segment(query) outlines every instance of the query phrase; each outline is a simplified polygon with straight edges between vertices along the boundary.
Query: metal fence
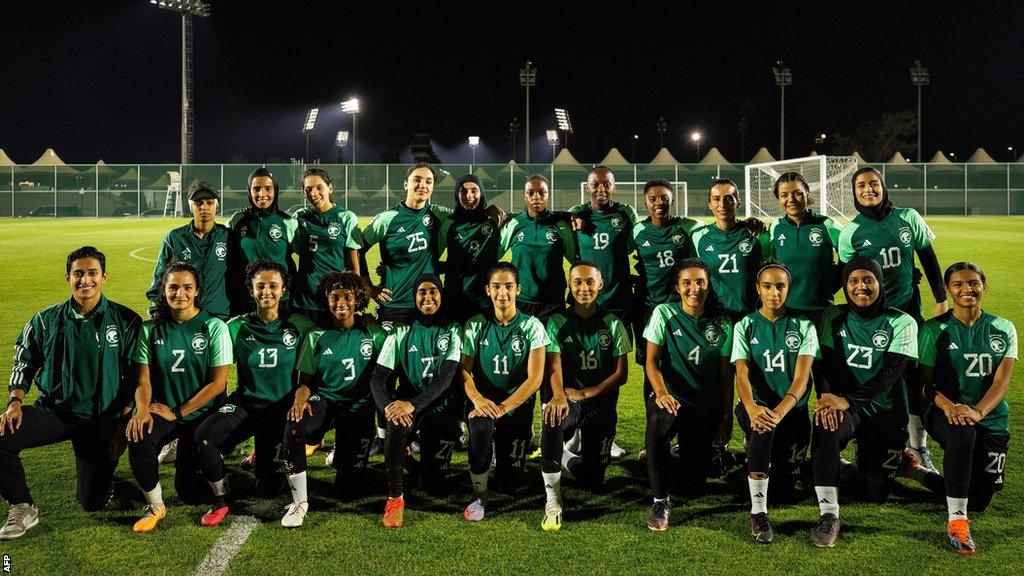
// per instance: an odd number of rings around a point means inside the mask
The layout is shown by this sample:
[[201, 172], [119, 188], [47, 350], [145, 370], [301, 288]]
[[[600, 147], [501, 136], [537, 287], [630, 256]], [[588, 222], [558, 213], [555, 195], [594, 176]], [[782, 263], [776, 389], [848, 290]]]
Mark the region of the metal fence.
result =
[[[0, 217], [27, 217], [32, 216], [133, 217], [162, 215], [169, 185], [178, 180], [184, 190], [199, 179], [211, 182], [222, 191], [221, 209], [225, 217], [247, 206], [247, 176], [258, 164], [207, 165], [89, 165], [0, 167]], [[1024, 164], [879, 164], [895, 204], [914, 208], [926, 215], [1024, 215]], [[471, 172], [481, 178], [489, 201], [516, 211], [523, 208], [522, 185], [527, 176], [538, 172], [552, 180], [552, 209], [563, 210], [582, 201], [580, 183], [585, 181], [589, 166], [541, 164], [444, 164], [435, 166], [439, 171], [434, 193], [436, 201], [451, 205], [456, 178]], [[322, 164], [335, 181], [335, 200], [362, 216], [377, 214], [405, 198], [402, 184], [409, 165], [374, 165]], [[731, 178], [742, 186], [744, 165], [720, 165], [679, 164], [613, 166], [618, 180], [638, 183], [655, 178], [687, 183], [687, 198], [678, 202], [689, 207], [690, 216], [707, 216], [707, 190], [713, 178]], [[280, 207], [289, 211], [304, 205], [299, 182], [305, 164], [268, 165], [280, 186]], [[618, 187], [619, 199], [642, 207], [642, 183]]]

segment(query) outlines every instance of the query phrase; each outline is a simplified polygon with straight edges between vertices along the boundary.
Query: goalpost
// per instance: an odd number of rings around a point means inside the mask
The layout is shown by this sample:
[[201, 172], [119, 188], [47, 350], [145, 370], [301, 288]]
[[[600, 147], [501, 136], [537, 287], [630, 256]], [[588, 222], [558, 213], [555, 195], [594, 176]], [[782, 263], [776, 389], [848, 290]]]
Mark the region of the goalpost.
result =
[[827, 156], [821, 155], [766, 163], [750, 164], [745, 167], [745, 216], [778, 217], [784, 215], [773, 193], [774, 184], [780, 175], [792, 171], [799, 172], [806, 180], [810, 187], [811, 205], [815, 212], [837, 219], [851, 220], [856, 214], [853, 201], [850, 179], [858, 167], [857, 160], [851, 156]]
[[[636, 181], [623, 181], [614, 183], [618, 195], [628, 194], [631, 189], [633, 196], [633, 205], [640, 213], [644, 204], [643, 192], [646, 181], [642, 182]], [[683, 181], [670, 181], [675, 191], [675, 198], [673, 204], [673, 215], [678, 216], [688, 216], [687, 182]], [[588, 203], [587, 184], [586, 180], [580, 183], [580, 204], [584, 204]]]

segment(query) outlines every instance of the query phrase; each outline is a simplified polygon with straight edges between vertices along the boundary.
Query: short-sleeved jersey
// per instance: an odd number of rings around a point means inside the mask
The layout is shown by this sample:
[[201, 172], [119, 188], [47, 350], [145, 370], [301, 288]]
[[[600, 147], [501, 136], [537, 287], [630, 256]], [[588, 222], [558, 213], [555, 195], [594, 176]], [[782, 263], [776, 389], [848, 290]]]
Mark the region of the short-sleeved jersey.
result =
[[497, 402], [503, 401], [528, 379], [528, 357], [533, 349], [545, 347], [550, 343], [542, 323], [534, 317], [519, 311], [506, 326], [501, 324], [491, 314], [475, 316], [465, 323], [462, 340], [462, 355], [475, 358], [472, 374], [476, 388], [485, 397]]
[[567, 285], [563, 265], [563, 259], [573, 263], [578, 260], [578, 253], [576, 237], [569, 224], [549, 211], [532, 219], [526, 211], [506, 221], [501, 233], [501, 253], [511, 249], [511, 262], [518, 269], [521, 292], [516, 300], [532, 304], [545, 304], [564, 303]]
[[589, 203], [572, 207], [569, 211], [582, 217], [588, 224], [584, 229], [576, 232], [580, 258], [595, 262], [601, 272], [604, 286], [598, 296], [597, 304], [614, 313], [619, 313], [633, 307], [633, 299], [630, 266], [630, 256], [635, 250], [632, 231], [639, 219], [636, 209], [630, 205], [612, 201], [607, 204], [603, 210], [597, 210]]
[[[435, 382], [441, 365], [446, 361], [460, 362], [461, 356], [461, 327], [455, 322], [442, 325], [426, 326], [415, 321], [410, 324], [398, 324], [386, 338], [377, 362], [381, 366], [391, 369], [395, 372], [398, 380], [397, 397], [408, 400], [417, 396]], [[439, 397], [431, 407], [436, 410], [446, 408], [451, 395], [446, 393]]]
[[442, 223], [438, 237], [440, 242], [439, 253], [446, 252], [444, 297], [446, 301], [456, 302], [450, 298], [462, 299], [467, 298], [482, 308], [489, 306], [490, 301], [484, 290], [487, 272], [491, 266], [498, 262], [501, 252], [500, 230], [490, 219], [470, 220], [457, 220], [451, 217]]
[[879, 222], [859, 214], [844, 228], [839, 240], [839, 254], [842, 261], [847, 262], [858, 255], [870, 258], [879, 263], [883, 272], [887, 305], [902, 309], [912, 299], [913, 292], [914, 251], [930, 246], [935, 236], [919, 214], [911, 208], [895, 208]]
[[546, 352], [559, 354], [561, 358], [562, 380], [564, 388], [580, 389], [599, 384], [614, 373], [618, 358], [629, 353], [631, 349], [629, 337], [624, 326], [617, 316], [600, 308], [590, 318], [581, 318], [571, 307], [565, 311], [557, 313], [550, 317], [547, 324], [547, 334], [550, 342]]
[[280, 211], [265, 213], [254, 210], [242, 210], [233, 215], [227, 226], [231, 231], [231, 248], [236, 250], [237, 261], [242, 269], [251, 262], [262, 259], [267, 259], [281, 264], [292, 274], [295, 270], [295, 264], [292, 258], [294, 240], [299, 228], [298, 219]]
[[312, 392], [326, 401], [342, 407], [350, 413], [357, 413], [371, 402], [370, 380], [373, 368], [386, 336], [380, 326], [368, 320], [357, 320], [356, 325], [346, 330], [314, 328], [308, 332], [299, 353], [298, 371], [314, 377], [315, 387]]
[[710, 279], [711, 285], [729, 316], [734, 318], [747, 314], [755, 308], [758, 301], [755, 288], [755, 277], [766, 252], [767, 234], [755, 236], [745, 227], [739, 224], [725, 232], [712, 223], [694, 232], [692, 237], [697, 257], [709, 266], [711, 272]]
[[246, 398], [259, 402], [274, 403], [289, 395], [294, 390], [295, 370], [300, 345], [311, 325], [307, 318], [297, 313], [265, 324], [255, 312], [232, 318], [227, 324], [233, 344], [234, 355], [237, 365], [237, 385], [236, 392]]
[[732, 346], [732, 325], [725, 316], [703, 316], [695, 318], [684, 312], [679, 303], [664, 303], [655, 308], [643, 334], [646, 340], [661, 347], [659, 365], [668, 392], [680, 402], [691, 405], [719, 407], [722, 391], [721, 373], [723, 357], [728, 359]]
[[786, 301], [787, 307], [797, 310], [814, 311], [823, 310], [833, 303], [834, 289], [832, 281], [836, 264], [835, 260], [842, 228], [833, 219], [810, 212], [798, 226], [787, 215], [771, 223], [769, 231], [770, 241], [770, 254], [783, 262], [789, 269], [792, 281]]
[[[734, 328], [731, 358], [733, 365], [739, 360], [747, 361], [749, 379], [755, 403], [771, 408], [777, 406], [788, 392], [795, 377], [797, 360], [800, 356], [821, 357], [816, 330], [812, 322], [801, 316], [786, 316], [773, 322], [764, 317], [758, 310], [738, 321]], [[798, 399], [796, 406], [801, 408], [806, 406], [810, 392], [810, 386], [804, 395]]]
[[312, 206], [298, 210], [294, 216], [298, 226], [295, 238], [295, 249], [299, 256], [298, 272], [292, 284], [294, 306], [303, 310], [317, 310], [317, 284], [322, 277], [330, 272], [347, 270], [346, 252], [360, 249], [363, 239], [356, 214], [337, 204], [326, 212], [320, 213]]
[[229, 308], [227, 271], [229, 259], [230, 230], [222, 224], [215, 224], [212, 230], [201, 238], [196, 235], [193, 226], [193, 220], [187, 224], [171, 230], [164, 239], [154, 269], [152, 283], [146, 295], [149, 302], [156, 302], [159, 295], [157, 291], [166, 266], [173, 260], [183, 261], [195, 267], [199, 275], [201, 308], [211, 315], [226, 320], [229, 316]]
[[421, 275], [435, 272], [440, 254], [437, 235], [442, 223], [451, 213], [451, 209], [430, 203], [418, 210], [411, 209], [403, 202], [390, 209], [375, 216], [363, 235], [365, 248], [380, 243], [381, 262], [385, 266], [384, 287], [391, 291], [392, 300], [381, 305], [387, 308], [414, 308], [413, 284]]
[[[875, 376], [882, 367], [885, 352], [903, 355], [915, 361], [918, 357], [918, 328], [914, 318], [894, 308], [886, 308], [883, 313], [873, 318], [865, 319], [850, 311], [847, 304], [827, 308], [822, 318], [822, 331], [819, 337], [822, 347], [832, 349], [840, 363], [840, 374], [829, 374], [832, 394], [842, 395], [854, 391]], [[876, 396], [860, 410], [870, 416], [881, 415], [901, 417], [905, 420], [907, 409], [906, 387], [897, 384]]]
[[[196, 316], [185, 322], [147, 320], [143, 323], [133, 355], [133, 362], [148, 365], [153, 401], [164, 404], [173, 409], [184, 404], [209, 382], [209, 370], [216, 367], [230, 365], [233, 361], [233, 349], [229, 331], [225, 322], [201, 310]], [[202, 417], [214, 405], [212, 400], [204, 406], [184, 416], [183, 421], [191, 421]]]
[[[925, 322], [919, 334], [920, 364], [934, 368], [933, 380], [937, 390], [953, 402], [975, 406], [984, 396], [993, 384], [995, 373], [1004, 358], [1017, 358], [1018, 348], [1015, 326], [1009, 321], [984, 311], [971, 327], [952, 316], [952, 310], [942, 315]], [[996, 435], [1009, 437], [1010, 433], [1008, 421], [1009, 408], [1005, 398], [978, 424]]]
[[687, 217], [670, 217], [662, 228], [655, 227], [649, 217], [633, 226], [633, 236], [638, 261], [636, 266], [639, 276], [636, 291], [637, 301], [642, 303], [648, 309], [669, 301], [674, 289], [670, 275], [676, 263], [693, 256], [691, 236], [695, 230], [706, 225]]

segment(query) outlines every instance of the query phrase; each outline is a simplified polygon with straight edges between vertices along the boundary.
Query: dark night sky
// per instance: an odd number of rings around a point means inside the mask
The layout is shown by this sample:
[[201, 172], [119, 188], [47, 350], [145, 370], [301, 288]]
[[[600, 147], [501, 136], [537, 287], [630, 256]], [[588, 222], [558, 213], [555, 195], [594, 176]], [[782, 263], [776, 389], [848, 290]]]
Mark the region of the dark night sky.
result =
[[[939, 148], [963, 158], [980, 145], [1001, 162], [1008, 157], [1007, 147], [1024, 148], [1020, 106], [1024, 83], [1024, 8], [974, 3], [968, 15], [948, 9], [932, 16], [935, 3], [897, 7], [821, 2], [780, 15], [776, 10], [745, 14], [738, 4], [726, 10], [670, 13], [562, 12], [557, 8], [485, 4], [429, 10], [396, 6], [341, 15], [335, 3], [213, 2], [212, 16], [196, 20], [196, 161], [206, 163], [229, 162], [236, 153], [253, 162], [303, 155], [305, 144], [299, 130], [307, 108], [321, 106], [321, 115], [311, 139], [311, 157], [332, 161], [334, 132], [351, 126], [335, 104], [357, 95], [365, 108], [359, 119], [360, 161], [377, 160], [381, 152], [407, 155], [413, 132], [428, 132], [442, 161], [468, 162], [467, 135], [481, 135], [478, 163], [509, 160], [508, 125], [513, 115], [523, 119], [524, 95], [516, 71], [529, 58], [540, 69], [531, 100], [533, 160], [549, 161], [550, 149], [543, 141], [543, 129], [554, 126], [553, 107], [568, 107], [575, 127], [569, 147], [582, 162], [597, 162], [612, 145], [631, 157], [630, 134], [639, 133], [638, 156], [645, 162], [658, 150], [657, 117], [667, 120], [666, 146], [683, 162], [693, 161], [696, 152], [684, 136], [696, 128], [705, 134], [703, 150], [715, 145], [733, 162], [739, 159], [738, 119], [749, 117], [744, 156], [764, 145], [777, 154], [779, 93], [769, 68], [780, 57], [793, 70], [794, 84], [786, 90], [787, 156], [806, 155], [816, 132], [849, 132], [856, 124], [888, 112], [917, 109], [908, 69], [917, 57], [930, 69], [932, 82], [924, 92], [924, 152], [929, 157]], [[18, 163], [31, 163], [50, 145], [69, 163], [177, 162], [179, 154], [180, 104], [180, 17], [141, 0], [112, 0], [108, 2], [23, 2], [4, 8], [3, 68], [0, 74], [0, 146]], [[800, 15], [838, 11], [844, 16], [806, 18]]]

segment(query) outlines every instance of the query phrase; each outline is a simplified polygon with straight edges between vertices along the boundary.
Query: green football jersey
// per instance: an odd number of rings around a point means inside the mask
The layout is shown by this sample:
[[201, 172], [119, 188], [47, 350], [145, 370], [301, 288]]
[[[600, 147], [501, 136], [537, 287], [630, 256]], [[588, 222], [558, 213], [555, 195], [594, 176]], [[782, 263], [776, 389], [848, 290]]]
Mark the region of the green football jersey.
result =
[[229, 304], [227, 282], [230, 234], [228, 228], [221, 224], [215, 224], [212, 230], [201, 238], [195, 235], [192, 220], [188, 224], [172, 230], [167, 234], [162, 244], [154, 269], [152, 283], [146, 295], [149, 302], [156, 302], [158, 297], [162, 297], [157, 292], [164, 269], [173, 260], [183, 261], [195, 267], [199, 275], [201, 308], [213, 316], [226, 320], [229, 316]]
[[297, 368], [299, 372], [313, 376], [316, 383], [313, 395], [318, 396], [331, 403], [345, 407], [349, 413], [357, 413], [371, 402], [370, 378], [374, 364], [383, 344], [386, 335], [379, 325], [370, 322], [361, 327], [358, 319], [357, 324], [348, 330], [313, 328], [308, 332], [300, 350]]
[[532, 304], [564, 303], [567, 285], [562, 261], [576, 262], [578, 258], [576, 236], [564, 219], [548, 211], [532, 219], [526, 211], [507, 221], [501, 232], [501, 254], [511, 249], [511, 263], [518, 269], [521, 292], [516, 300]]
[[632, 231], [639, 219], [636, 209], [629, 205], [613, 201], [600, 210], [596, 210], [590, 203], [571, 207], [569, 212], [580, 216], [590, 224], [582, 230], [576, 232], [580, 258], [595, 262], [602, 273], [603, 287], [598, 297], [597, 303], [607, 310], [617, 313], [632, 308], [633, 299], [630, 266], [630, 256], [635, 250]]
[[[883, 314], [871, 319], [864, 319], [849, 310], [848, 304], [827, 308], [822, 318], [821, 346], [832, 349], [841, 363], [842, 373], [829, 376], [840, 385], [833, 388], [833, 393], [840, 395], [851, 392], [870, 380], [882, 367], [885, 352], [900, 354], [918, 360], [918, 328], [914, 318], [894, 308], [888, 307]], [[898, 383], [875, 397], [860, 410], [871, 416], [880, 415], [907, 416], [907, 396], [906, 387]]]
[[[173, 409], [184, 404], [209, 382], [209, 369], [231, 364], [233, 360], [233, 348], [228, 327], [222, 320], [212, 317], [205, 311], [201, 311], [196, 316], [182, 324], [171, 320], [158, 323], [154, 320], [148, 320], [143, 323], [132, 359], [138, 364], [148, 364], [152, 389], [152, 401], [164, 404]], [[184, 416], [183, 421], [192, 421], [206, 414], [213, 404], [213, 399], [204, 406]]]
[[[1015, 326], [1007, 320], [983, 311], [981, 317], [971, 326], [966, 326], [950, 312], [928, 321], [922, 327], [919, 340], [920, 348], [920, 364], [934, 368], [933, 378], [936, 389], [953, 402], [975, 406], [984, 396], [992, 385], [996, 371], [1004, 358], [1017, 358], [1018, 347]], [[1009, 437], [1010, 433], [1008, 421], [1009, 408], [1005, 398], [978, 424], [996, 435]]]
[[711, 285], [729, 316], [733, 318], [745, 315], [756, 308], [758, 301], [755, 288], [755, 277], [766, 252], [767, 234], [756, 236], [739, 223], [727, 231], [720, 230], [715, 224], [710, 224], [695, 231], [692, 238], [697, 257], [709, 266]]
[[549, 341], [547, 352], [560, 354], [563, 388], [581, 389], [598, 384], [614, 373], [618, 358], [629, 353], [631, 349], [630, 339], [624, 326], [617, 316], [600, 308], [590, 318], [581, 318], [570, 306], [568, 310], [554, 314], [548, 321], [547, 334]]
[[[462, 353], [461, 338], [461, 327], [455, 322], [443, 325], [425, 326], [415, 321], [408, 325], [398, 323], [385, 340], [377, 363], [394, 371], [398, 381], [397, 397], [408, 400], [417, 396], [428, 388], [436, 379], [440, 366], [446, 361], [460, 362]], [[444, 394], [431, 407], [432, 411], [446, 408], [450, 394]]]
[[251, 262], [262, 259], [267, 259], [283, 265], [292, 274], [295, 270], [295, 263], [292, 258], [294, 241], [299, 225], [297, 219], [282, 212], [273, 212], [266, 214], [255, 211], [243, 211], [236, 212], [227, 225], [232, 232], [231, 249], [237, 249], [238, 262], [242, 269]]
[[[799, 356], [821, 357], [816, 330], [812, 322], [801, 316], [786, 316], [773, 322], [764, 317], [758, 310], [736, 322], [734, 329], [731, 358], [733, 365], [739, 359], [747, 362], [749, 379], [755, 403], [771, 408], [775, 407], [788, 392], [796, 373], [796, 364]], [[807, 390], [797, 402], [796, 407], [806, 407], [810, 392], [810, 385]]]
[[666, 225], [660, 228], [653, 225], [649, 217], [633, 226], [633, 236], [638, 261], [636, 267], [639, 273], [639, 280], [637, 284], [637, 300], [642, 302], [646, 308], [652, 309], [659, 304], [668, 302], [675, 289], [672, 285], [673, 280], [670, 276], [675, 264], [693, 255], [691, 235], [706, 224], [684, 217], [672, 217], [667, 220]]
[[785, 216], [771, 223], [769, 231], [770, 241], [769, 253], [784, 263], [790, 271], [792, 281], [786, 303], [787, 307], [797, 310], [812, 311], [823, 310], [832, 304], [834, 293], [832, 281], [836, 264], [834, 256], [837, 252], [842, 228], [832, 218], [810, 213], [799, 226]]
[[365, 248], [380, 243], [381, 261], [385, 268], [384, 287], [390, 289], [392, 300], [381, 305], [387, 308], [414, 308], [413, 284], [422, 274], [435, 273], [440, 254], [437, 233], [443, 222], [452, 213], [451, 209], [430, 203], [418, 210], [409, 209], [403, 202], [390, 209], [375, 216], [363, 235]]
[[305, 316], [293, 314], [287, 318], [279, 318], [269, 323], [264, 323], [255, 312], [233, 318], [228, 322], [237, 368], [237, 385], [236, 392], [247, 398], [260, 402], [274, 403], [287, 396], [294, 390], [295, 370], [300, 345], [311, 324]]
[[294, 238], [295, 249], [299, 256], [298, 272], [292, 284], [294, 306], [303, 310], [318, 310], [317, 284], [322, 277], [330, 272], [348, 270], [346, 251], [360, 250], [363, 240], [362, 232], [359, 227], [357, 215], [337, 204], [331, 209], [322, 214], [312, 207], [300, 209], [294, 215], [298, 228]]
[[719, 408], [722, 392], [721, 371], [723, 357], [728, 359], [732, 346], [732, 323], [724, 316], [712, 317], [707, 315], [695, 318], [684, 312], [679, 303], [664, 303], [655, 308], [643, 334], [646, 340], [662, 347], [658, 360], [668, 392], [680, 402], [686, 404]]
[[445, 298], [469, 299], [482, 308], [490, 307], [491, 303], [484, 290], [487, 280], [486, 276], [489, 268], [499, 260], [501, 253], [500, 229], [489, 219], [477, 221], [459, 221], [449, 218], [442, 223], [438, 237], [440, 242], [439, 253], [447, 252], [445, 268]]
[[474, 316], [465, 325], [462, 338], [462, 355], [475, 358], [472, 374], [476, 388], [485, 397], [496, 402], [503, 401], [525, 382], [528, 376], [528, 358], [532, 350], [544, 347], [550, 343], [542, 323], [534, 317], [519, 310], [508, 325], [501, 325], [492, 314]]
[[881, 222], [859, 215], [844, 228], [839, 241], [840, 260], [847, 263], [856, 255], [865, 256], [878, 262], [883, 271], [886, 301], [887, 305], [903, 309], [911, 299], [913, 294], [914, 251], [930, 246], [935, 236], [919, 214], [911, 208], [894, 208]]

